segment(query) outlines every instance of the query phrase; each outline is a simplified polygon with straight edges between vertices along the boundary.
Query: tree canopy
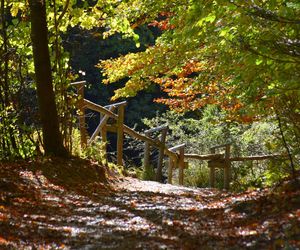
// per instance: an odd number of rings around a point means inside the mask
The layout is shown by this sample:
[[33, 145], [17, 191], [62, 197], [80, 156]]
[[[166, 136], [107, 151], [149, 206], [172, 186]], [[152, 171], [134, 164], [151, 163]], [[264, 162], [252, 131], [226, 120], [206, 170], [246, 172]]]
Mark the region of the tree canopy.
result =
[[[205, 248], [295, 248], [299, 246], [300, 191], [299, 187], [300, 165], [300, 4], [298, 0], [168, 0], [0, 0], [0, 243], [0, 247], [18, 249], [100, 248], [127, 249], [137, 248], [196, 249], [201, 245]], [[107, 105], [107, 100], [116, 84], [120, 87], [111, 99], [134, 97], [139, 93], [139, 98], [130, 98], [127, 107], [124, 102]], [[177, 184], [199, 188], [195, 189], [141, 181], [131, 177]], [[82, 116], [97, 122], [97, 127], [87, 143], [86, 134], [94, 129]], [[230, 189], [231, 193], [206, 187]], [[72, 156], [65, 159], [50, 156]], [[140, 128], [151, 128], [139, 133]], [[143, 152], [144, 161], [138, 151]], [[158, 104], [153, 105], [153, 97]]]
[[[162, 102], [179, 111], [190, 110], [195, 110], [207, 104], [214, 103], [247, 121], [259, 118], [262, 115], [272, 113], [283, 104], [292, 107], [291, 113], [299, 115], [299, 101], [300, 88], [299, 81], [300, 45], [299, 34], [300, 28], [299, 21], [300, 6], [298, 1], [220, 1], [170, 1], [166, 3], [161, 1], [128, 1], [118, 6], [114, 16], [115, 22], [126, 19], [132, 29], [141, 22], [159, 27], [163, 32], [157, 41], [155, 45], [140, 53], [133, 53], [110, 60], [102, 61], [99, 66], [104, 68], [108, 83], [117, 81], [122, 78], [129, 77], [125, 87], [116, 91], [114, 98], [133, 96], [139, 91], [154, 83], [158, 83], [167, 94], [168, 98], [157, 99], [158, 102]], [[119, 26], [113, 30], [121, 32], [123, 27]]]
[[[102, 25], [105, 9], [93, 3], [85, 3], [75, 0], [64, 1], [60, 0], [38, 2], [43, 5], [45, 23], [43, 33], [41, 28], [35, 29], [36, 25], [32, 23], [34, 16], [30, 10], [34, 1], [2, 0], [0, 7], [1, 13], [0, 18], [1, 22], [0, 45], [1, 64], [0, 69], [1, 74], [0, 85], [0, 111], [1, 121], [0, 126], [1, 136], [1, 158], [24, 157], [32, 156], [33, 152], [39, 152], [42, 144], [46, 150], [50, 144], [42, 140], [52, 141], [53, 152], [61, 148], [56, 139], [60, 136], [57, 132], [51, 135], [40, 135], [40, 125], [43, 124], [54, 129], [53, 121], [55, 111], [44, 112], [55, 103], [46, 100], [54, 98], [51, 83], [53, 79], [55, 97], [58, 113], [59, 129], [63, 136], [64, 145], [70, 150], [72, 144], [71, 138], [73, 118], [69, 108], [75, 103], [71, 101], [71, 93], [67, 91], [70, 82], [79, 75], [72, 71], [69, 61], [70, 57], [64, 48], [63, 34], [71, 27], [79, 27], [88, 30]], [[33, 58], [46, 56], [48, 48], [49, 50], [50, 61], [42, 59], [34, 65]], [[44, 50], [33, 53], [32, 47], [35, 49], [43, 44]], [[31, 28], [38, 33], [32, 36], [35, 40], [31, 40]], [[37, 68], [48, 68], [39, 74]], [[36, 89], [39, 95], [38, 101], [34, 98]], [[41, 110], [41, 102], [47, 103]], [[38, 103], [40, 107], [39, 114], [36, 107]], [[48, 89], [44, 87], [48, 82]], [[36, 14], [42, 14], [38, 10]], [[35, 78], [36, 73], [40, 76]], [[40, 95], [42, 89], [44, 93]]]
[[[123, 54], [115, 59], [101, 61], [98, 65], [106, 77], [105, 83], [119, 82], [121, 87], [116, 91], [113, 99], [132, 96], [154, 84], [158, 85], [165, 93], [157, 102], [166, 104], [178, 111], [203, 111], [202, 107], [208, 104], [214, 104], [227, 112], [224, 120], [229, 121], [235, 120], [247, 123], [265, 116], [271, 118], [278, 117], [283, 124], [292, 142], [298, 143], [294, 148], [298, 148], [300, 136], [299, 93], [299, 18], [300, 6], [296, 0], [250, 1], [233, 0], [229, 1], [209, 1], [177, 0], [165, 1], [132, 0], [126, 1], [112, 0], [100, 1], [54, 0], [46, 2], [50, 57], [56, 103], [58, 108], [59, 121], [64, 143], [70, 151], [71, 145], [72, 124], [74, 120], [71, 116], [70, 108], [74, 103], [68, 90], [70, 82], [80, 77], [78, 69], [74, 70], [70, 64], [72, 50], [76, 51], [75, 45], [67, 52], [67, 45], [73, 42], [68, 36], [72, 27], [85, 32], [94, 37], [108, 37], [117, 33], [113, 41], [132, 38], [138, 48], [143, 43], [137, 34], [140, 27], [146, 25], [160, 29], [161, 34], [150, 47], [141, 46], [138, 52], [126, 54], [118, 48], [115, 53]], [[27, 2], [1, 0], [1, 23], [2, 31], [0, 39], [3, 44], [0, 51], [3, 59], [0, 69], [4, 76], [1, 80], [0, 109], [2, 118], [0, 128], [5, 135], [1, 143], [1, 152], [12, 152], [17, 155], [30, 155], [40, 138], [32, 131], [39, 130], [39, 123], [34, 106], [35, 102], [32, 97], [36, 87], [30, 39], [30, 19]], [[292, 129], [286, 129], [291, 125]]]

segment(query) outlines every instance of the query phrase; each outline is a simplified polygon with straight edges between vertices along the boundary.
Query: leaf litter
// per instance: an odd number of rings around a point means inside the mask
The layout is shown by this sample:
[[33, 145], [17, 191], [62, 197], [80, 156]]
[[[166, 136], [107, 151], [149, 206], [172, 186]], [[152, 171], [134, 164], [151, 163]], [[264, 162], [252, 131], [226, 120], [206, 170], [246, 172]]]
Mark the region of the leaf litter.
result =
[[204, 189], [183, 187], [149, 181], [142, 181], [129, 177], [110, 177], [107, 169], [91, 162], [79, 159], [44, 159], [28, 162], [0, 163], [0, 249], [300, 249], [300, 189], [298, 185], [291, 188], [290, 181], [286, 180], [281, 186], [275, 189], [254, 190], [241, 193], [232, 193], [208, 188]]

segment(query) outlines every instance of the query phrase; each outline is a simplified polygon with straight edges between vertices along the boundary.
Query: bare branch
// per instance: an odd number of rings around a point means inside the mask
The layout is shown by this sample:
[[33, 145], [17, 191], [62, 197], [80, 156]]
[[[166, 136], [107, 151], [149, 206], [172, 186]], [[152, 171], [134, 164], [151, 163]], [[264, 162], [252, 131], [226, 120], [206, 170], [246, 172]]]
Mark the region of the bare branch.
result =
[[66, 0], [66, 3], [62, 11], [57, 20], [58, 25], [66, 13], [67, 12], [70, 1], [71, 0]]

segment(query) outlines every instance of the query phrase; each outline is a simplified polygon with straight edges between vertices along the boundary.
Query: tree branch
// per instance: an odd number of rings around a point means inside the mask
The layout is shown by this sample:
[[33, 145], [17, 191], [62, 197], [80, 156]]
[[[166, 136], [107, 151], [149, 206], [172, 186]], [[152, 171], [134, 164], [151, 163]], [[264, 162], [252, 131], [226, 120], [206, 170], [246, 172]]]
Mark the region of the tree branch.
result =
[[71, 0], [66, 0], [66, 3], [62, 11], [57, 20], [57, 23], [58, 25], [66, 13], [67, 12], [70, 1]]
[[300, 24], [300, 19], [290, 19], [286, 17], [280, 16], [274, 12], [270, 10], [265, 9], [255, 4], [247, 6], [241, 5], [237, 3], [233, 0], [228, 1], [237, 7], [245, 10], [248, 14], [266, 19], [272, 21], [274, 21], [282, 23], [296, 24]]
[[291, 169], [292, 171], [292, 175], [295, 180], [296, 180], [296, 175], [295, 166], [293, 160], [293, 158], [288, 145], [286, 140], [284, 134], [282, 126], [282, 122], [280, 117], [276, 111], [276, 116], [278, 123], [279, 130], [284, 144], [285, 149], [286, 148], [290, 162]]
[[266, 58], [279, 62], [284, 63], [291, 63], [295, 64], [294, 63], [298, 64], [300, 62], [296, 60], [288, 60], [280, 59], [264, 54], [253, 48], [252, 48], [250, 44], [244, 44], [246, 43], [242, 44], [244, 49], [252, 53], [263, 57]]

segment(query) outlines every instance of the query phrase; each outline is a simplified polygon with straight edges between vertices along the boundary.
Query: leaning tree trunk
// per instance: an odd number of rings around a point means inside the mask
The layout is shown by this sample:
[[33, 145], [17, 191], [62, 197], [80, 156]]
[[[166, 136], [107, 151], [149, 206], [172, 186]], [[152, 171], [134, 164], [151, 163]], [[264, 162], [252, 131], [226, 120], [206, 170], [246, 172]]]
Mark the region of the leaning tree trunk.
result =
[[46, 4], [45, 0], [29, 0], [29, 4], [31, 17], [31, 37], [33, 49], [33, 54], [35, 70], [36, 81], [39, 110], [42, 125], [44, 149], [46, 154], [56, 156], [66, 156], [67, 152], [63, 145], [62, 137], [59, 131], [58, 116], [55, 101], [55, 97], [53, 89], [49, 51], [48, 46], [48, 34], [46, 16]]

